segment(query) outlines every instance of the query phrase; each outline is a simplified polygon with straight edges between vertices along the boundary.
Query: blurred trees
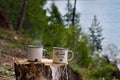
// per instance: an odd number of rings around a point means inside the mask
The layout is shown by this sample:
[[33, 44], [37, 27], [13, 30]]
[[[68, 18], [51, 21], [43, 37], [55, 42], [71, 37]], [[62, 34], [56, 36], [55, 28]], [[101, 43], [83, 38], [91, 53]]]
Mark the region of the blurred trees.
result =
[[[67, 47], [74, 51], [75, 56], [72, 62], [73, 62], [72, 64], [74, 65], [87, 67], [89, 65], [90, 59], [89, 53], [90, 51], [90, 47], [88, 45], [88, 39], [87, 34], [85, 34], [82, 30], [81, 26], [80, 25], [80, 13], [77, 13], [75, 5], [74, 4], [74, 8], [71, 2], [69, 1], [71, 0], [67, 0], [66, 11], [67, 11], [65, 15], [63, 16], [64, 24], [66, 28], [65, 29], [65, 38], [64, 43], [65, 41], [65, 47]], [[74, 20], [73, 18], [74, 16]]]
[[22, 27], [24, 20], [26, 11], [28, 0], [24, 0], [23, 5], [22, 5], [20, 14], [17, 25], [16, 29], [18, 30]]
[[42, 34], [46, 34], [43, 36], [44, 38], [43, 37], [44, 41], [44, 45], [48, 47], [53, 46], [51, 47], [56, 46], [62, 46], [63, 42], [62, 44], [62, 40], [64, 39], [64, 30], [65, 28], [63, 24], [62, 16], [57, 7], [54, 2], [53, 4], [52, 2], [51, 7], [50, 9], [47, 9], [50, 15], [49, 17], [48, 15], [48, 23], [47, 21], [48, 25], [49, 26], [44, 26], [47, 27], [43, 29], [45, 29], [45, 33]]
[[63, 17], [64, 22], [65, 26], [69, 27], [71, 25], [76, 26], [80, 26], [80, 22], [79, 24], [80, 18], [80, 13], [77, 13], [76, 11], [76, 7], [73, 7], [72, 2], [71, 4], [70, 0], [67, 0], [67, 4], [66, 9], [67, 12]]
[[27, 36], [35, 40], [35, 39], [42, 42], [39, 43], [42, 44], [43, 40], [42, 39], [44, 38], [41, 38], [45, 35], [43, 34], [45, 31], [46, 26], [48, 26], [48, 19], [46, 15], [46, 11], [47, 10], [43, 9], [45, 4], [46, 4], [46, 0], [38, 0], [34, 1], [32, 0], [28, 0], [27, 10], [26, 15], [23, 26], [24, 26], [22, 29], [22, 33], [23, 33]]
[[[31, 39], [30, 45], [31, 44], [44, 45], [47, 49], [51, 48], [55, 46], [68, 48], [73, 51], [75, 55], [74, 59], [70, 62], [70, 66], [76, 71], [82, 73], [80, 74], [85, 73], [83, 76], [85, 78], [86, 76], [86, 80], [90, 78], [92, 79], [90, 80], [95, 80], [102, 79], [103, 77], [107, 80], [111, 79], [111, 76], [113, 79], [112, 73], [115, 69], [114, 65], [112, 64], [107, 64], [106, 60], [104, 57], [100, 57], [98, 54], [95, 58], [91, 57], [91, 53], [102, 51], [102, 47], [101, 43], [103, 39], [102, 34], [102, 28], [100, 25], [100, 21], [99, 23], [96, 16], [95, 16], [89, 29], [90, 33], [89, 36], [82, 30], [82, 26], [80, 26], [80, 13], [74, 12], [76, 13], [73, 13], [74, 7], [73, 6], [70, 2], [70, 0], [68, 0], [68, 2], [66, 6], [66, 14], [62, 16], [62, 15], [59, 10], [59, 8], [54, 4], [56, 3], [52, 3], [50, 8], [48, 9], [44, 9], [45, 3], [46, 5], [46, 0], [28, 0], [28, 3], [26, 9], [26, 14], [24, 22], [21, 28], [20, 29], [20, 33], [21, 31], [22, 35], [26, 36], [27, 39]], [[6, 10], [7, 13], [11, 22], [12, 25], [13, 23], [14, 28], [16, 28], [18, 19], [20, 15], [21, 8], [24, 0], [19, 0], [21, 1], [16, 0], [12, 1], [8, 0], [1, 0], [0, 3], [0, 11], [5, 10]], [[47, 13], [47, 11], [50, 16], [46, 16]], [[51, 51], [50, 51], [52, 55], [52, 50], [53, 49], [50, 49]], [[73, 14], [74, 14], [74, 20], [73, 18]], [[82, 69], [86, 71], [84, 71], [80, 70]], [[115, 49], [114, 49], [115, 51], [117, 50]]]
[[90, 66], [88, 68], [88, 72], [86, 73], [90, 80], [97, 80], [101, 79], [106, 80], [116, 80], [115, 77], [116, 76], [113, 76], [114, 71], [116, 71], [116, 67], [114, 63], [110, 63], [108, 64], [107, 60], [103, 57], [96, 56], [94, 59], [92, 59]]
[[102, 49], [102, 44], [101, 46], [102, 41], [104, 38], [102, 36], [102, 26], [100, 26], [100, 22], [98, 22], [96, 15], [95, 15], [92, 22], [91, 27], [89, 29], [90, 33], [89, 34], [89, 41], [90, 39], [89, 43], [90, 41], [91, 51], [92, 49], [91, 55], [94, 55], [96, 51], [97, 52], [100, 52]]
[[0, 12], [3, 11], [5, 11], [6, 12], [8, 17], [9, 17], [10, 23], [13, 25], [14, 29], [17, 25], [17, 23], [20, 11], [21, 7], [23, 3], [23, 0], [18, 0], [20, 1], [16, 0], [12, 1], [13, 0], [0, 0]]
[[110, 44], [108, 44], [104, 49], [104, 51], [103, 56], [107, 56], [109, 60], [109, 61], [116, 62], [118, 62], [116, 61], [120, 58], [119, 55], [119, 51], [118, 46], [112, 43]]
[[119, 75], [120, 76], [119, 64], [120, 64], [119, 60], [120, 62], [119, 57], [120, 59], [119, 52], [120, 54], [118, 47], [118, 46], [113, 43], [109, 43], [111, 44], [107, 44], [105, 47], [103, 53], [104, 51], [103, 55], [106, 59], [108, 63], [109, 64], [114, 63], [114, 65], [116, 69], [116, 70], [113, 71], [113, 76], [114, 76], [119, 79], [120, 79]]

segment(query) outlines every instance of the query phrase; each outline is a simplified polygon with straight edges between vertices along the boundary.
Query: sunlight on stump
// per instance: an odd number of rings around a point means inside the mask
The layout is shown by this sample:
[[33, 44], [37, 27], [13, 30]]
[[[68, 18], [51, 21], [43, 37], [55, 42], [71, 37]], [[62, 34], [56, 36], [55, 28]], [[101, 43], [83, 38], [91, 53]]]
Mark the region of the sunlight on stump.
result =
[[43, 59], [42, 62], [29, 62], [26, 60], [19, 60], [15, 61], [14, 65], [15, 67], [16, 80], [68, 80], [67, 68], [67, 64], [58, 64], [52, 63], [52, 60], [50, 59]]

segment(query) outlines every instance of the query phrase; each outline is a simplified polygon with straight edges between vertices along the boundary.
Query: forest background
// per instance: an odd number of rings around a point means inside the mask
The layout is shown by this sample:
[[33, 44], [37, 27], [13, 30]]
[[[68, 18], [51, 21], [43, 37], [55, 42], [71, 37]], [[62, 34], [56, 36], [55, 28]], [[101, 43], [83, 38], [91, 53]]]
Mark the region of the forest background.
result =
[[[44, 8], [47, 2], [47, 0], [35, 0], [37, 1], [29, 0], [19, 0], [21, 1], [16, 0], [12, 1], [13, 0], [1, 0], [0, 3], [0, 25], [4, 28], [11, 32], [15, 32], [15, 33], [24, 37], [25, 39], [21, 41], [19, 41], [21, 40], [15, 41], [14, 49], [18, 48], [21, 49], [26, 49], [26, 45], [28, 44], [41, 45], [50, 52], [47, 56], [48, 58], [52, 58], [52, 48], [55, 47], [61, 47], [68, 48], [73, 51], [75, 55], [73, 60], [69, 62], [69, 65], [75, 73], [79, 74], [82, 79], [85, 80], [100, 80], [98, 79], [113, 80], [120, 79], [119, 75], [120, 73], [119, 69], [117, 65], [119, 61], [117, 57], [118, 53], [118, 48], [113, 44], [109, 44], [106, 48], [106, 50], [104, 54], [100, 55], [103, 50], [102, 46], [102, 42], [104, 39], [104, 35], [101, 34], [103, 30], [99, 20], [98, 20], [96, 15], [93, 15], [93, 19], [89, 28], [89, 33], [84, 32], [82, 28], [82, 25], [80, 25], [80, 15], [81, 14], [76, 11], [76, 0], [74, 0], [74, 4], [73, 4], [68, 0], [66, 0], [67, 4], [66, 5], [66, 13], [62, 17], [61, 13], [58, 8], [54, 2], [51, 4], [50, 8]], [[6, 54], [7, 52], [2, 51], [0, 54]], [[1, 40], [5, 36], [1, 35], [0, 35]], [[17, 40], [16, 37], [14, 38]]]

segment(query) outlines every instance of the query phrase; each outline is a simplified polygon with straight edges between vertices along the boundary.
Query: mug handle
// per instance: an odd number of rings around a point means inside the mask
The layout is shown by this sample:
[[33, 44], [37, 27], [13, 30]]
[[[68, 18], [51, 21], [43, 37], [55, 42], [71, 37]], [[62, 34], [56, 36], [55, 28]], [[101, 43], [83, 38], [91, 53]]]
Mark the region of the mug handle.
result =
[[70, 50], [67, 52], [72, 54], [72, 55], [70, 59], [67, 60], [70, 61], [73, 59], [74, 55], [73, 51]]
[[48, 56], [48, 51], [45, 49], [43, 49], [43, 55], [44, 57]]

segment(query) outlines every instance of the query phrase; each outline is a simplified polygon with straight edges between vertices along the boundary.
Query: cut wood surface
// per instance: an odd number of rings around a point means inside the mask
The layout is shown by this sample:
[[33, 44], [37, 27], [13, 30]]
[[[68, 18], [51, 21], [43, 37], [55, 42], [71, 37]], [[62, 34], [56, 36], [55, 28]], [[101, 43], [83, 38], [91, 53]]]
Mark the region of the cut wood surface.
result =
[[62, 64], [63, 63], [58, 64], [60, 63], [53, 63], [53, 60], [51, 59], [42, 59], [41, 61], [33, 62], [35, 61], [31, 62], [33, 61], [29, 62], [31, 61], [27, 61], [27, 59], [22, 60], [24, 59], [20, 60], [16, 60], [15, 63], [18, 64], [26, 64], [35, 63], [33, 64], [43, 63], [47, 66], [59, 66], [68, 65], [64, 63]]
[[16, 60], [14, 64], [15, 68], [16, 80], [68, 80], [67, 68], [67, 64], [59, 64], [53, 63], [51, 59], [42, 59], [42, 61], [40, 62], [29, 62], [26, 60]]

